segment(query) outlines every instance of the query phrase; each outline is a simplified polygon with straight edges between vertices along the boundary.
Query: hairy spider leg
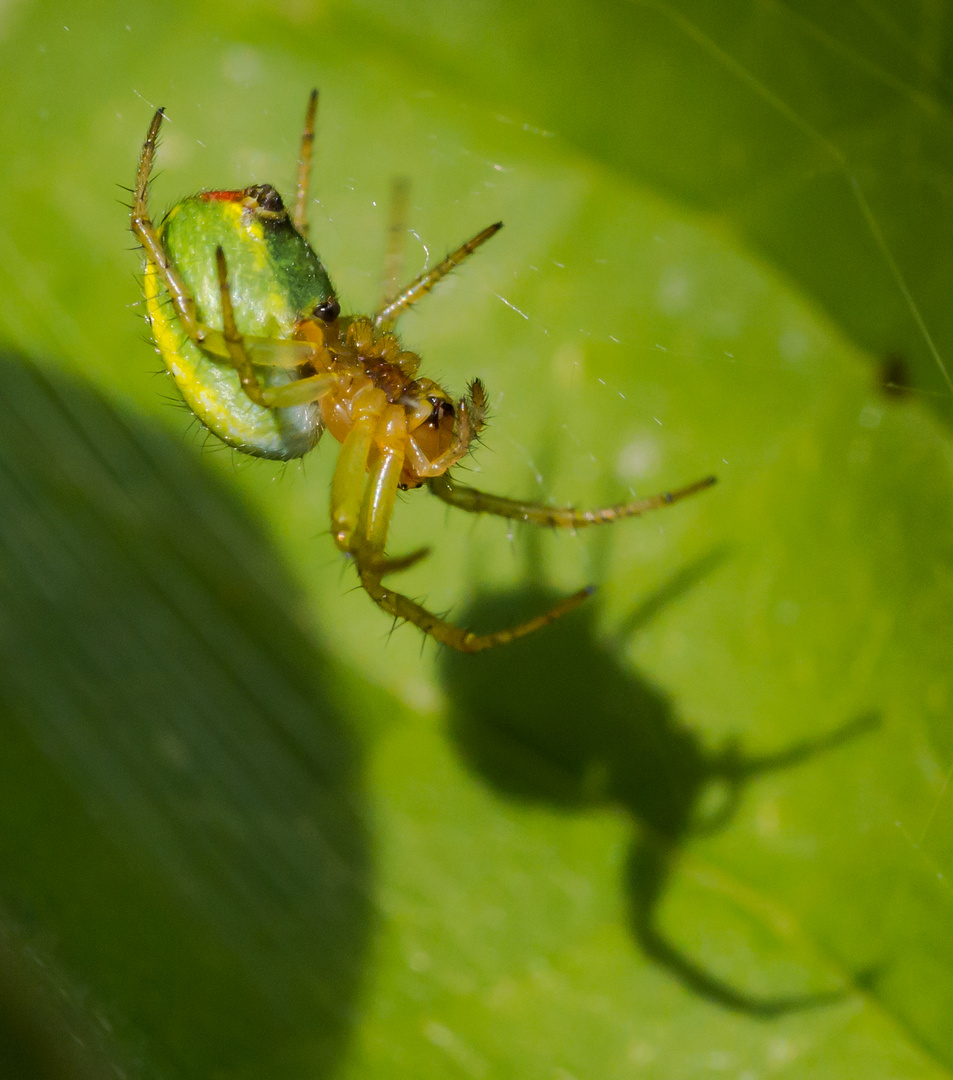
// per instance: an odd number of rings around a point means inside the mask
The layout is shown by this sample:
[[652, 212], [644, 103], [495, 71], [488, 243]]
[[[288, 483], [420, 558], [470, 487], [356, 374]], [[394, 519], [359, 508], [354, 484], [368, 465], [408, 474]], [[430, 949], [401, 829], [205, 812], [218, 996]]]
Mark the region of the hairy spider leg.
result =
[[[232, 301], [228, 284], [226, 259], [222, 247], [216, 247], [216, 262], [221, 298], [223, 325], [223, 335], [230, 362], [237, 372], [244, 393], [256, 404], [265, 408], [281, 408], [311, 403], [328, 393], [340, 382], [340, 376], [330, 371], [324, 371], [275, 387], [263, 387], [256, 374], [254, 365], [248, 356], [243, 337], [236, 326]], [[292, 342], [287, 345], [292, 350], [300, 347], [300, 343]]]
[[[294, 369], [314, 359], [316, 354], [313, 343], [305, 340], [278, 340], [246, 334], [242, 339], [246, 350], [252, 354], [255, 366]], [[147, 255], [143, 276], [143, 292], [150, 313], [149, 317], [154, 337], [164, 350], [173, 353], [177, 351], [184, 331], [176, 321], [165, 313], [160, 290], [164, 284], [160, 270]], [[203, 336], [192, 338], [193, 343], [206, 352], [225, 362], [231, 362], [231, 357], [223, 332], [197, 323]]]
[[154, 160], [158, 135], [164, 116], [164, 108], [159, 108], [154, 116], [141, 152], [138, 166], [131, 219], [131, 229], [145, 250], [149, 263], [154, 266], [168, 292], [183, 328], [191, 341], [201, 347], [205, 337], [205, 331], [196, 319], [194, 301], [177, 273], [170, 263], [148, 211], [147, 198], [149, 180]]
[[434, 268], [421, 274], [396, 297], [382, 306], [374, 316], [374, 330], [386, 331], [392, 329], [401, 315], [435, 287], [437, 283], [459, 265], [502, 228], [502, 221], [489, 226], [448, 255]]
[[307, 208], [311, 171], [313, 147], [315, 136], [315, 122], [318, 99], [318, 89], [313, 89], [310, 93], [302, 135], [299, 154], [296, 190], [296, 203], [293, 221], [295, 228], [307, 240], [309, 233]]
[[441, 643], [464, 653], [475, 653], [512, 642], [539, 630], [576, 608], [592, 594], [594, 588], [588, 587], [570, 596], [543, 614], [512, 627], [486, 634], [476, 634], [446, 621], [405, 596], [383, 585], [380, 570], [362, 570], [358, 567], [363, 588], [380, 607], [395, 618], [411, 622], [421, 630]]
[[406, 415], [402, 407], [389, 404], [382, 390], [368, 385], [355, 394], [352, 403], [352, 427], [342, 446], [332, 482], [332, 526], [337, 546], [354, 558], [362, 587], [382, 609], [396, 618], [412, 623], [437, 641], [464, 652], [476, 652], [512, 641], [538, 630], [578, 605], [593, 591], [587, 588], [571, 596], [546, 613], [514, 627], [487, 634], [475, 634], [442, 619], [408, 597], [383, 585], [384, 575], [411, 565], [427, 554], [426, 548], [396, 560], [385, 557], [385, 547], [407, 443]]
[[715, 484], [716, 477], [708, 476], [680, 489], [612, 506], [588, 510], [580, 510], [570, 507], [555, 507], [488, 494], [468, 486], [456, 483], [445, 473], [428, 479], [427, 484], [435, 495], [452, 506], [471, 513], [484, 513], [543, 526], [574, 529], [609, 523], [625, 518], [640, 516], [645, 513], [675, 503]]

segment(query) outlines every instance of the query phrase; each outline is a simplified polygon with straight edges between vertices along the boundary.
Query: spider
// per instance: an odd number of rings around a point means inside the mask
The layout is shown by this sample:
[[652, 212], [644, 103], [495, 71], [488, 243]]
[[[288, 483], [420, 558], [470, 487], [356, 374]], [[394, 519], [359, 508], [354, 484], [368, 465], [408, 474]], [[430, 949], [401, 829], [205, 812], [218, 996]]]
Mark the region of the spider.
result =
[[262, 183], [239, 190], [205, 190], [175, 205], [157, 227], [150, 218], [147, 195], [164, 109], [155, 112], [140, 154], [130, 224], [145, 253], [143, 290], [154, 342], [188, 407], [211, 432], [239, 451], [266, 459], [293, 460], [314, 449], [325, 428], [342, 444], [331, 484], [330, 513], [334, 543], [354, 561], [360, 583], [376, 604], [397, 620], [407, 620], [441, 643], [463, 652], [478, 652], [528, 635], [579, 605], [594, 589], [584, 588], [527, 622], [486, 634], [475, 634], [442, 618], [384, 584], [384, 578], [425, 558], [426, 547], [395, 558], [384, 553], [397, 492], [424, 486], [452, 507], [545, 526], [576, 529], [632, 517], [676, 502], [713, 484], [710, 476], [678, 490], [594, 510], [554, 507], [487, 494], [452, 480], [449, 470], [464, 458], [485, 425], [487, 397], [483, 381], [474, 378], [465, 396], [455, 401], [438, 383], [418, 375], [420, 356], [403, 348], [394, 331], [397, 319], [500, 229], [500, 222], [484, 229], [402, 289], [396, 289], [397, 273], [375, 314], [343, 316], [329, 276], [308, 240], [307, 208], [318, 91], [311, 91], [301, 140], [294, 211], [289, 213], [275, 187]]

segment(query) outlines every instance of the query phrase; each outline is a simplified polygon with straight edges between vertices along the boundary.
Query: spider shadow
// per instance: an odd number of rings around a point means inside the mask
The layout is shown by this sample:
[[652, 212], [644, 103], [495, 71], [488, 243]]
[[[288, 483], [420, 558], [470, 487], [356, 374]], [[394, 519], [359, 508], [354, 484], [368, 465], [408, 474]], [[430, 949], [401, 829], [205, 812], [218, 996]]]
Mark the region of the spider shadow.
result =
[[[568, 812], [606, 804], [622, 808], [640, 827], [625, 873], [631, 931], [642, 951], [700, 997], [735, 1011], [763, 1019], [830, 1002], [843, 992], [763, 997], [735, 987], [709, 972], [669, 941], [658, 928], [656, 913], [681, 848], [693, 837], [718, 831], [729, 824], [749, 783], [766, 774], [800, 766], [845, 744], [876, 726], [875, 716], [863, 716], [826, 735], [801, 741], [773, 754], [746, 755], [735, 741], [715, 751], [706, 748], [695, 732], [678, 717], [668, 696], [621, 661], [621, 647], [628, 636], [704, 579], [726, 556], [717, 550], [684, 568], [630, 615], [613, 641], [603, 642], [595, 631], [595, 605], [586, 606], [535, 635], [474, 657], [445, 652], [441, 659], [443, 682], [450, 700], [450, 735], [467, 764], [496, 790], [518, 800], [542, 803]], [[554, 603], [552, 591], [535, 586], [479, 597], [460, 618], [472, 627], [509, 625]], [[706, 813], [707, 796], [715, 785], [722, 796], [715, 809]]]

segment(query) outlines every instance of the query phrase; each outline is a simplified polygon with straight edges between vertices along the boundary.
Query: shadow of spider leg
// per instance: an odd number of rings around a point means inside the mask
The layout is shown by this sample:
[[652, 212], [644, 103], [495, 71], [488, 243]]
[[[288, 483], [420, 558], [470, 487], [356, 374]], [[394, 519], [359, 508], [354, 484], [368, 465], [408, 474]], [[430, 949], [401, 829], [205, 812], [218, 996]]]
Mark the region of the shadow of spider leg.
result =
[[[763, 996], [741, 990], [716, 976], [679, 950], [658, 928], [656, 918], [663, 891], [678, 863], [680, 850], [687, 836], [714, 833], [727, 825], [738, 807], [746, 783], [765, 774], [790, 769], [828, 753], [875, 729], [880, 721], [876, 714], [863, 714], [825, 735], [801, 741], [783, 750], [763, 755], [745, 756], [733, 741], [720, 754], [706, 761], [702, 755], [696, 755], [693, 802], [697, 803], [702, 787], [711, 783], [727, 785], [724, 801], [714, 812], [688, 823], [692, 807], [687, 801], [681, 806], [682, 816], [678, 826], [674, 826], [677, 814], [641, 815], [645, 831], [630, 855], [628, 870], [632, 930], [645, 954], [671, 972], [690, 990], [728, 1009], [767, 1020], [786, 1013], [825, 1005], [844, 998], [848, 988], [801, 994]], [[862, 980], [864, 973], [856, 973], [855, 982]]]
[[645, 956], [663, 967], [688, 989], [705, 999], [730, 1010], [763, 1019], [771, 1019], [788, 1013], [822, 1006], [842, 999], [848, 991], [842, 989], [800, 994], [764, 996], [742, 990], [717, 976], [682, 952], [663, 935], [656, 923], [656, 912], [670, 877], [678, 862], [678, 846], [664, 838], [654, 836], [643, 838], [631, 853], [628, 868], [632, 931]]
[[751, 780], [774, 772], [783, 771], [809, 761], [876, 729], [881, 721], [876, 713], [864, 713], [830, 732], [817, 737], [802, 740], [782, 750], [762, 755], [747, 755], [742, 752], [737, 741], [732, 739], [709, 764], [707, 780], [726, 785], [725, 797], [719, 806], [711, 813], [693, 822], [691, 831], [695, 835], [708, 835], [728, 825], [739, 805], [746, 784]]

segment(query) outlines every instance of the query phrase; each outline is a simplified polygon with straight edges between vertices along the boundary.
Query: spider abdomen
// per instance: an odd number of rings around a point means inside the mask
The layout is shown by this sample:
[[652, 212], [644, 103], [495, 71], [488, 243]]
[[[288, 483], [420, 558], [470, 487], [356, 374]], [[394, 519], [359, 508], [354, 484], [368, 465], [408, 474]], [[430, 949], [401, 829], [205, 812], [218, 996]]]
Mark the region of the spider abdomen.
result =
[[263, 186], [242, 191], [205, 192], [182, 201], [168, 213], [159, 231], [168, 258], [194, 300], [196, 320], [210, 331], [201, 347], [190, 340], [179, 324], [154, 266], [147, 263], [144, 285], [147, 309], [157, 347], [182, 396], [196, 417], [219, 438], [247, 454], [286, 461], [308, 454], [322, 434], [320, 411], [314, 403], [271, 409], [254, 403], [243, 389], [237, 372], [229, 362], [219, 330], [223, 325], [214, 251], [220, 247], [227, 261], [237, 325], [245, 339], [260, 382], [264, 387], [278, 387], [308, 375], [314, 350], [293, 343], [299, 321], [334, 297], [331, 283], [316, 253], [290, 222], [274, 189]]

